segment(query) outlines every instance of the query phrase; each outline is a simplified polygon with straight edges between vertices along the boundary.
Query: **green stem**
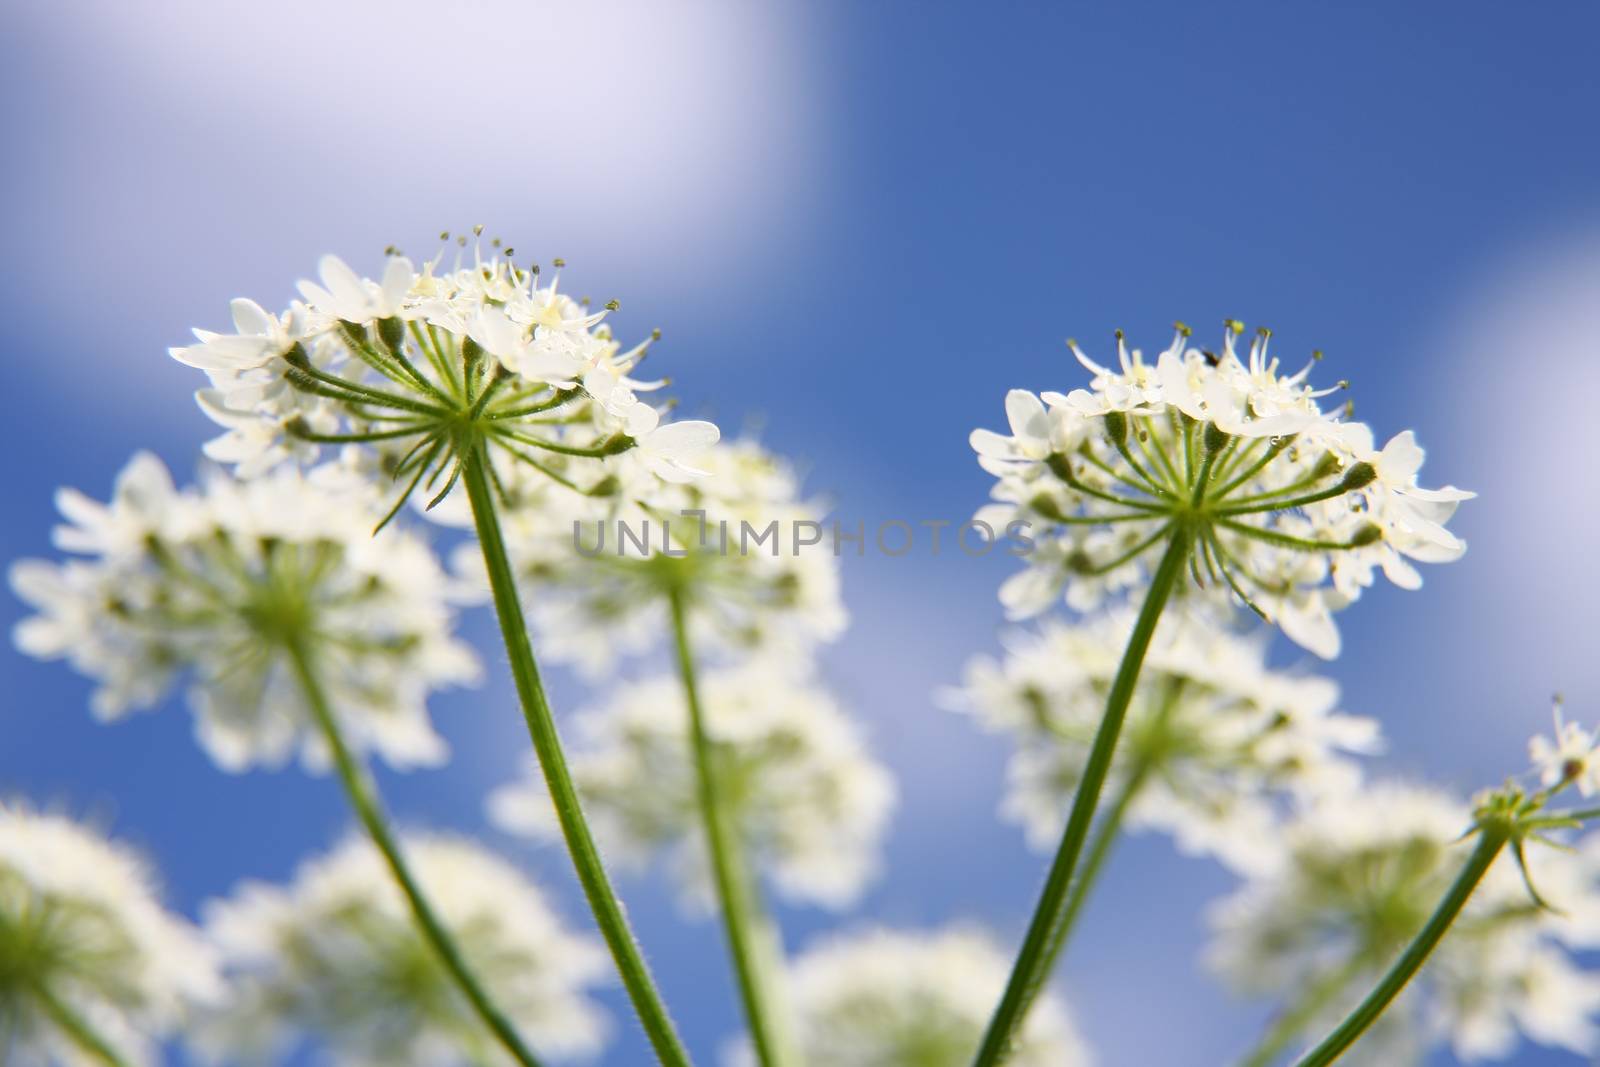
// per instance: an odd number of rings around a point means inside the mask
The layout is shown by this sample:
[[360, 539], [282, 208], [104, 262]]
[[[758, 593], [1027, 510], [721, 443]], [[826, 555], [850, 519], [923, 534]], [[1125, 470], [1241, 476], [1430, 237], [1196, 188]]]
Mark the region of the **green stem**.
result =
[[1110, 560], [1086, 569], [1083, 573], [1091, 575], [1100, 575], [1108, 573], [1130, 562], [1152, 547], [1171, 532], [1171, 523], [1169, 522], [1150, 535]]
[[1319, 551], [1332, 550], [1337, 551], [1350, 550], [1361, 546], [1357, 541], [1334, 542], [1319, 541], [1282, 534], [1275, 530], [1258, 527], [1228, 519], [1220, 519], [1218, 524], [1241, 535], [1283, 547], [1309, 551]]
[[305, 359], [293, 360], [286, 359], [291, 369], [285, 373], [289, 381], [298, 388], [345, 401], [384, 406], [436, 417], [448, 415], [447, 409], [365, 385], [322, 371]]
[[1477, 846], [1427, 922], [1377, 985], [1337, 1028], [1298, 1062], [1297, 1067], [1327, 1067], [1363, 1035], [1420, 969], [1447, 931], [1508, 840], [1507, 828], [1494, 824], [1481, 826]]
[[313, 717], [332, 755], [339, 777], [360, 820], [405, 895], [419, 929], [484, 1024], [522, 1067], [539, 1067], [539, 1061], [490, 998], [468, 966], [453, 937], [433, 909], [409, 867], [382, 812], [375, 788], [345, 743], [312, 662], [311, 654], [300, 639], [287, 642], [290, 660]]
[[[1126, 434], [1114, 441], [1115, 447], [1134, 471], [1144, 480], [1146, 486], [1142, 491], [1150, 492], [1156, 495], [1176, 499], [1176, 494], [1158, 482], [1156, 478], [1134, 457], [1126, 442]], [[1126, 483], [1126, 479], [1121, 479], [1111, 467], [1086, 453], [1086, 457], [1106, 471]]]
[[687, 706], [699, 801], [713, 874], [729, 950], [757, 1058], [764, 1067], [776, 1067], [796, 1061], [785, 1035], [775, 993], [781, 949], [777, 932], [766, 917], [751, 873], [742, 862], [736, 826], [732, 826], [719, 795], [712, 738], [708, 736], [688, 633], [683, 590], [675, 585], [668, 595], [679, 670]]
[[[1236, 476], [1231, 478], [1213, 494], [1214, 499], [1223, 500], [1235, 489], [1246, 482], [1270, 463], [1293, 442], [1293, 437], [1288, 437], [1268, 446], [1267, 451]], [[1254, 438], [1245, 450], [1241, 450], [1241, 455], [1247, 455], [1262, 439]]]
[[[1266, 496], [1255, 498], [1243, 498], [1238, 502], [1218, 509], [1213, 513], [1222, 517], [1291, 510], [1351, 492], [1343, 480], [1330, 487], [1316, 492], [1288, 499], [1270, 499]], [[1248, 499], [1260, 501], [1255, 503], [1247, 503]]]
[[30, 988], [34, 998], [55, 1026], [65, 1034], [75, 1046], [107, 1067], [127, 1067], [127, 1063], [89, 1024], [85, 1019], [59, 998], [42, 983], [34, 983]]
[[1600, 818], [1600, 806], [1581, 809], [1558, 810], [1547, 813], [1546, 818], [1553, 820], [1569, 821], [1579, 823]]
[[564, 445], [517, 432], [499, 424], [491, 425], [490, 431], [498, 436], [508, 438], [512, 440], [558, 454], [588, 458], [603, 458], [616, 454], [616, 449], [603, 446], [597, 447], [580, 447]]
[[1190, 529], [1177, 528], [1154, 574], [1108, 696], [1106, 710], [1096, 734], [1058, 850], [1003, 995], [984, 1036], [973, 1067], [994, 1067], [1004, 1060], [1026, 1012], [1029, 991], [1038, 988], [1048, 975], [1050, 941], [1065, 907], [1077, 863], [1089, 831], [1144, 658], [1164, 607], [1179, 583], [1192, 538]]
[[1360, 960], [1356, 959], [1314, 981], [1299, 999], [1277, 1015], [1259, 1043], [1240, 1061], [1238, 1067], [1270, 1067], [1283, 1052], [1328, 1005], [1343, 992], [1360, 970]]
[[1030, 1006], [1043, 982], [1053, 970], [1069, 938], [1077, 920], [1111, 852], [1129, 808], [1148, 778], [1149, 764], [1141, 763], [1135, 766], [1107, 812], [1102, 818], [1088, 847], [1082, 869], [1073, 883], [1068, 900], [1047, 946], [1038, 984], [1030, 991], [1024, 1010]]
[[494, 502], [487, 449], [481, 440], [463, 456], [463, 481], [466, 486], [503, 637], [523, 712], [566, 843], [591, 910], [610, 950], [632, 1004], [660, 1062], [671, 1067], [687, 1067], [691, 1062], [674, 1028], [602, 864], [600, 854], [582, 810], [538, 671]]

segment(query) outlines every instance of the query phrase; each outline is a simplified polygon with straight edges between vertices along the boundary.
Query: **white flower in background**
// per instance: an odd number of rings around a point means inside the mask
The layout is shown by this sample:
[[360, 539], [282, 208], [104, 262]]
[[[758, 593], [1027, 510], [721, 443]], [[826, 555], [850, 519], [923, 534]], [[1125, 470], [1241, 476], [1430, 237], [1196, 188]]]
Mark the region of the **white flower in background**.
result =
[[[878, 871], [880, 842], [896, 795], [892, 777], [868, 754], [860, 731], [825, 692], [801, 675], [772, 663], [757, 661], [735, 669], [706, 672], [700, 689], [724, 806], [754, 869], [768, 876], [785, 899], [836, 908], [850, 904]], [[579, 714], [569, 763], [597, 839], [617, 860], [641, 865], [666, 852], [690, 904], [709, 906], [712, 902], [687, 713], [679, 679], [667, 676], [620, 686], [605, 706]], [[503, 829], [548, 840], [559, 833], [538, 769], [530, 766], [523, 781], [498, 790], [490, 799], [490, 815]]]
[[1564, 718], [1561, 698], [1557, 697], [1553, 709], [1554, 728], [1552, 737], [1536, 736], [1529, 741], [1529, 757], [1544, 786], [1553, 788], [1575, 783], [1582, 796], [1592, 796], [1600, 786], [1600, 735]]
[[[798, 479], [787, 464], [751, 441], [712, 446], [701, 458], [708, 476], [658, 493], [655, 509], [629, 506], [628, 480], [641, 478], [634, 452], [618, 458], [622, 491], [598, 496], [582, 494], [542, 476], [507, 481], [507, 505], [500, 515], [512, 561], [526, 589], [530, 615], [546, 659], [574, 665], [591, 679], [608, 675], [622, 657], [654, 650], [671, 633], [664, 582], [683, 582], [694, 646], [710, 656], [773, 653], [801, 656], [842, 633], [846, 623], [836, 556], [821, 533], [822, 507], [801, 497]], [[465, 548], [454, 559], [459, 570], [483, 582], [481, 557]]]
[[[1361, 777], [1353, 756], [1376, 752], [1380, 746], [1377, 722], [1337, 712], [1338, 688], [1328, 679], [1267, 669], [1265, 634], [1246, 636], [1203, 614], [1168, 618], [1158, 629], [1146, 657], [1108, 786], [1112, 795], [1135, 789], [1125, 817], [1128, 827], [1169, 831], [1184, 851], [1221, 855], [1234, 865], [1253, 867], [1270, 860], [1274, 813], [1280, 798], [1309, 796], [1346, 787]], [[1072, 626], [1051, 619], [1037, 631], [1008, 634], [1004, 659], [977, 657], [967, 665], [962, 686], [944, 694], [948, 706], [973, 714], [984, 727], [1011, 735], [1018, 746], [1009, 768], [1003, 814], [1024, 827], [1031, 847], [1053, 848], [1065, 822], [1134, 618], [1124, 608]]]
[[[252, 882], [207, 907], [205, 928], [222, 955], [231, 994], [196, 1030], [195, 1046], [218, 1062], [281, 1062], [302, 1041], [319, 1044], [335, 1062], [358, 1067], [479, 1067], [510, 1062], [417, 929], [410, 910], [379, 854], [364, 840], [351, 838], [331, 853], [304, 863], [286, 888]], [[409, 834], [401, 842], [418, 882], [474, 973], [503, 1012], [541, 1054], [552, 1059], [591, 1055], [603, 1045], [608, 1029], [604, 1014], [586, 992], [606, 972], [607, 956], [597, 940], [567, 930], [538, 887], [510, 865], [467, 839]]]
[[540, 282], [538, 268], [518, 268], [496, 243], [490, 259], [475, 250], [472, 263], [439, 272], [443, 252], [419, 272], [407, 258], [391, 253], [380, 280], [365, 279], [335, 256], [324, 256], [319, 266], [320, 283], [300, 282], [301, 301], [278, 316], [243, 298], [233, 302], [235, 335], [196, 330], [197, 344], [171, 349], [173, 357], [208, 374], [211, 387], [197, 394], [203, 411], [228, 431], [205, 447], [208, 455], [250, 476], [292, 459], [310, 462], [324, 445], [362, 446], [378, 460], [363, 467], [398, 494], [437, 503], [457, 484], [463, 458], [485, 448], [495, 464], [543, 472], [555, 465], [586, 490], [608, 480], [625, 454], [650, 479], [633, 481], [632, 489], [649, 501], [658, 488], [700, 476], [699, 456], [719, 438], [716, 426], [702, 420], [662, 424], [660, 411], [637, 396], [666, 384], [629, 378], [650, 342], [624, 351], [596, 313]]
[[[1009, 959], [982, 934], [964, 928], [925, 932], [870, 929], [827, 937], [791, 962], [786, 982], [800, 1051], [807, 1062], [832, 1067], [963, 1067], [970, 1062], [1009, 973]], [[1085, 1067], [1094, 1061], [1060, 1001], [1047, 993], [1037, 999], [1006, 1062], [1021, 1067]], [[752, 1062], [747, 1049], [739, 1048], [731, 1060], [742, 1067]]]
[[104, 1061], [85, 1040], [97, 1040], [130, 1067], [158, 1064], [160, 1043], [178, 1030], [192, 1009], [222, 994], [215, 959], [197, 930], [162, 907], [147, 863], [128, 849], [63, 816], [37, 813], [14, 803], [0, 802], [0, 1059], [13, 1067], [103, 1067]]
[[92, 706], [103, 720], [157, 704], [179, 680], [186, 680], [199, 741], [220, 765], [231, 770], [282, 763], [298, 747], [315, 767], [327, 759], [286, 652], [290, 640], [307, 644], [348, 742], [356, 750], [373, 750], [397, 767], [441, 762], [447, 751], [427, 718], [426, 699], [433, 689], [475, 681], [479, 667], [470, 649], [452, 636], [456, 589], [423, 540], [397, 529], [371, 534], [383, 504], [369, 484], [336, 466], [303, 474], [287, 469], [243, 483], [215, 473], [196, 488], [179, 491], [158, 459], [139, 453], [120, 474], [111, 503], [102, 505], [68, 489], [57, 498], [68, 523], [55, 532], [59, 547], [83, 555], [61, 562], [23, 560], [11, 568], [12, 588], [39, 613], [19, 624], [14, 635], [19, 649], [42, 659], [62, 658], [99, 683]]
[[[1253, 872], [1241, 888], [1213, 908], [1209, 962], [1236, 990], [1273, 998], [1323, 992], [1325, 1003], [1302, 1036], [1309, 1044], [1337, 1023], [1382, 974], [1421, 928], [1460, 869], [1472, 844], [1461, 839], [1474, 818], [1468, 806], [1435, 790], [1394, 784], [1382, 784], [1324, 798], [1277, 834], [1280, 858], [1270, 870]], [[1590, 835], [1573, 852], [1542, 848], [1529, 855], [1530, 877], [1558, 912], [1537, 908], [1513, 860], [1500, 857], [1423, 970], [1374, 1032], [1349, 1052], [1350, 1061], [1392, 1067], [1421, 1062], [1429, 1046], [1447, 1042], [1463, 1060], [1500, 1059], [1513, 1053], [1519, 1036], [1587, 1055], [1600, 1049], [1600, 975], [1581, 969], [1566, 949], [1600, 947], [1600, 842]]]
[[1408, 430], [1377, 450], [1368, 427], [1322, 410], [1317, 401], [1328, 393], [1306, 385], [1308, 370], [1285, 376], [1268, 354], [1268, 333], [1260, 331], [1245, 360], [1234, 351], [1241, 324], [1229, 322], [1220, 355], [1191, 347], [1185, 326], [1152, 366], [1118, 337], [1118, 367], [1105, 368], [1072, 347], [1093, 376], [1089, 387], [1066, 394], [1012, 391], [1005, 400], [1010, 435], [979, 429], [970, 438], [981, 465], [998, 479], [990, 503], [975, 516], [997, 530], [1024, 521], [1039, 544], [1027, 571], [1002, 587], [1002, 601], [1015, 619], [1038, 613], [1063, 594], [1074, 609], [1087, 610], [1142, 581], [1154, 556], [1177, 534], [1189, 538], [1189, 590], [1242, 601], [1281, 627], [1291, 639], [1326, 659], [1337, 655], [1340, 638], [1331, 613], [1356, 599], [1380, 568], [1394, 584], [1413, 589], [1422, 581], [1411, 561], [1442, 562], [1460, 557], [1466, 545], [1444, 527], [1459, 502], [1474, 494], [1452, 488], [1425, 490], [1415, 484], [1423, 453]]

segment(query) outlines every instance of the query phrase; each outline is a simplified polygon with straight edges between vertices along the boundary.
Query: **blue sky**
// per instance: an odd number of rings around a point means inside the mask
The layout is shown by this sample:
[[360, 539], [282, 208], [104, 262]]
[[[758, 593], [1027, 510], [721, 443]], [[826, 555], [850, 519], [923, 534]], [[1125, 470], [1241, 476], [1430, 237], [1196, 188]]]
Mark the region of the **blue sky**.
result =
[[[239, 4], [178, 1], [160, 11], [102, 2], [9, 9], [0, 45], [0, 116], [8, 148], [0, 188], [12, 253], [0, 270], [8, 492], [0, 556], [46, 553], [53, 487], [72, 483], [100, 496], [134, 448], [152, 448], [185, 473], [211, 428], [193, 407], [194, 374], [164, 356], [192, 325], [221, 327], [234, 294], [279, 304], [326, 250], [374, 270], [387, 243], [426, 255], [438, 230], [481, 222], [542, 258], [566, 256], [576, 287], [621, 300], [624, 336], [657, 327], [685, 411], [752, 428], [800, 462], [846, 520], [965, 518], [988, 488], [965, 443], [971, 427], [1000, 425], [1004, 390], [1077, 385], [1067, 335], [1103, 352], [1117, 326], [1147, 347], [1164, 344], [1173, 318], [1213, 332], [1227, 316], [1270, 325], [1285, 357], [1319, 347], [1380, 436], [1412, 426], [1430, 452], [1426, 479], [1480, 490], [1457, 522], [1473, 549], [1414, 595], [1379, 589], [1344, 616], [1345, 654], [1332, 668], [1350, 710], [1381, 717], [1391, 742], [1384, 768], [1468, 790], [1517, 770], [1557, 688], [1578, 717], [1598, 718], [1600, 446], [1588, 428], [1600, 386], [1600, 89], [1592, 54], [1600, 10], [1585, 4], [909, 4], [521, 4]], [[860, 917], [908, 925], [971, 918], [1015, 939], [1045, 864], [993, 817], [1005, 749], [931, 702], [970, 653], [994, 648], [1003, 561], [923, 554], [845, 560], [853, 630], [825, 661], [828, 675], [902, 779], [890, 874], [868, 897]], [[179, 705], [108, 728], [89, 721], [84, 680], [3, 651], [0, 789], [96, 816], [152, 853], [185, 910], [249, 877], [280, 878], [349, 824], [335, 785], [297, 772], [223, 776], [195, 748]], [[1248, 1043], [1262, 1012], [1209, 986], [1195, 960], [1202, 906], [1229, 884], [1218, 870], [1139, 838], [1119, 853], [1060, 983], [1105, 1064], [1217, 1064]], [[410, 823], [482, 830], [481, 795], [516, 772], [523, 737], [508, 682], [495, 670], [484, 689], [439, 700], [437, 718], [457, 753], [448, 769], [383, 780], [395, 807]], [[691, 1043], [706, 1056], [737, 1023], [717, 941], [677, 917], [661, 880], [634, 879], [624, 893]], [[556, 890], [575, 920], [582, 912], [562, 855], [500, 841]], [[638, 1063], [641, 1049], [616, 995], [620, 1039], [607, 1063]], [[801, 910], [783, 916], [793, 943], [839, 920]], [[558, 675], [557, 708], [581, 706], [583, 687]], [[491, 619], [477, 615], [468, 632], [491, 650]], [[13, 623], [21, 605], [0, 597], [0, 622]], [[1515, 1063], [1571, 1062], [1525, 1050]]]

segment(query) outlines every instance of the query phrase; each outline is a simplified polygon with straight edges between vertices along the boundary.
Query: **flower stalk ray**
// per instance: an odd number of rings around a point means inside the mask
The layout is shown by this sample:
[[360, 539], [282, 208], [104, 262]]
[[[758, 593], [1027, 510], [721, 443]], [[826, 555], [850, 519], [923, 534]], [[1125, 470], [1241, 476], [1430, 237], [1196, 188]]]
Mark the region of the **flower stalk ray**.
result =
[[588, 903], [612, 955], [634, 1008], [659, 1061], [667, 1067], [689, 1067], [690, 1061], [655, 984], [601, 860], [600, 853], [585, 818], [537, 668], [515, 578], [502, 533], [490, 479], [490, 456], [482, 445], [467, 454], [462, 471], [503, 638], [524, 716], [566, 843]]
[[73, 1045], [104, 1067], [129, 1067], [126, 1062], [107, 1041], [98, 1034], [84, 1017], [43, 984], [35, 984], [31, 990], [31, 995], [46, 1015], [62, 1033], [66, 1034]]
[[738, 828], [723, 802], [718, 775], [716, 742], [709, 736], [698, 688], [695, 658], [690, 642], [683, 579], [673, 583], [668, 593], [676, 656], [689, 718], [689, 733], [698, 788], [698, 796], [708, 854], [728, 945], [756, 1056], [763, 1067], [787, 1067], [797, 1063], [778, 988], [782, 954], [780, 934], [760, 900], [758, 887], [741, 854]]
[[1168, 543], [1145, 598], [1107, 700], [1106, 707], [1058, 849], [1006, 987], [974, 1060], [975, 1067], [991, 1067], [1004, 1061], [1039, 987], [1047, 980], [1054, 932], [1061, 926], [1080, 855], [1094, 817], [1102, 787], [1109, 772], [1123, 721], [1137, 684], [1141, 665], [1164, 608], [1177, 587], [1191, 547], [1186, 531], [1179, 531]]
[[445, 924], [441, 921], [413, 873], [387, 823], [372, 781], [345, 744], [335, 715], [317, 678], [314, 655], [303, 638], [289, 638], [286, 649], [311, 711], [331, 753], [341, 783], [362, 824], [404, 894], [419, 929], [486, 1028], [521, 1067], [540, 1067], [540, 1062], [473, 973]]

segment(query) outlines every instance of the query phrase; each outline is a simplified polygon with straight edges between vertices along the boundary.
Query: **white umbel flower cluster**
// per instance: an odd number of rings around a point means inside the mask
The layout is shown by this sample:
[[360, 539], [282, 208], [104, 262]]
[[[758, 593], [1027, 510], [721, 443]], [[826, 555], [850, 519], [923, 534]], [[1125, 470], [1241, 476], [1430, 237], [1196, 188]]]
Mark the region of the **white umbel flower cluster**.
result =
[[[1268, 669], [1265, 635], [1239, 636], [1223, 620], [1200, 614], [1168, 618], [1158, 629], [1147, 654], [1107, 789], [1114, 795], [1134, 789], [1125, 819], [1129, 827], [1168, 831], [1185, 851], [1220, 855], [1233, 865], [1256, 869], [1271, 861], [1275, 814], [1283, 798], [1306, 798], [1348, 787], [1361, 777], [1354, 756], [1375, 752], [1380, 745], [1377, 722], [1337, 712], [1338, 688], [1329, 679]], [[1051, 848], [1061, 833], [1133, 623], [1132, 611], [1119, 609], [1073, 625], [1050, 619], [1038, 631], [1009, 634], [1004, 658], [977, 657], [966, 666], [963, 686], [944, 694], [947, 705], [975, 715], [986, 728], [1011, 735], [1018, 746], [1009, 768], [1004, 814], [1024, 827], [1029, 843], [1040, 850]]]
[[[1460, 840], [1474, 819], [1468, 806], [1437, 790], [1391, 783], [1370, 786], [1320, 803], [1281, 829], [1279, 863], [1255, 874], [1213, 909], [1209, 963], [1237, 990], [1266, 997], [1321, 990], [1330, 979], [1336, 983], [1304, 1037], [1312, 1041], [1340, 1020], [1421, 928], [1457, 872], [1469, 844]], [[1512, 1054], [1520, 1034], [1535, 1042], [1592, 1055], [1600, 1046], [1600, 975], [1581, 969], [1567, 950], [1600, 947], [1600, 840], [1590, 836], [1571, 852], [1545, 848], [1529, 858], [1530, 876], [1556, 911], [1537, 908], [1514, 862], [1504, 855], [1490, 871], [1412, 986], [1347, 1059], [1383, 1067], [1420, 1062], [1429, 1047], [1447, 1042], [1463, 1060], [1500, 1059]]]
[[[806, 1062], [831, 1067], [883, 1067], [899, 1065], [922, 1067], [963, 1067], [970, 1062], [1010, 969], [1008, 960], [986, 936], [967, 928], [925, 932], [871, 929], [830, 936], [791, 962], [786, 988], [791, 997], [798, 1045]], [[1061, 1002], [1049, 994], [1038, 999], [1005, 1062], [1021, 1067], [1086, 1067], [1094, 1061]], [[743, 1050], [733, 1060], [740, 1065], [752, 1062]]]
[[1235, 350], [1242, 324], [1228, 322], [1220, 355], [1191, 347], [1185, 326], [1152, 366], [1118, 337], [1118, 366], [1104, 367], [1072, 348], [1093, 377], [1088, 388], [1067, 393], [1012, 391], [1006, 401], [1010, 435], [977, 429], [970, 439], [983, 467], [998, 478], [990, 503], [976, 516], [996, 530], [1025, 521], [1036, 543], [1026, 568], [1003, 585], [1000, 597], [1014, 618], [1038, 614], [1061, 596], [1078, 611], [1145, 582], [1152, 556], [1175, 535], [1188, 538], [1190, 589], [1234, 596], [1280, 626], [1291, 639], [1324, 658], [1334, 658], [1341, 642], [1331, 614], [1356, 599], [1380, 571], [1402, 588], [1417, 588], [1422, 579], [1412, 563], [1458, 559], [1466, 545], [1444, 526], [1459, 502], [1474, 495], [1451, 487], [1428, 491], [1415, 483], [1424, 455], [1408, 430], [1377, 449], [1371, 429], [1318, 405], [1325, 394], [1306, 384], [1309, 368], [1286, 376], [1268, 353], [1268, 333], [1260, 331], [1244, 359]]
[[197, 930], [162, 907], [148, 865], [132, 851], [65, 817], [31, 811], [14, 803], [0, 802], [0, 1060], [14, 1067], [103, 1067], [105, 1060], [86, 1043], [97, 1040], [129, 1067], [158, 1064], [160, 1042], [171, 1036], [195, 1007], [215, 999], [221, 992], [215, 959]]
[[320, 283], [300, 282], [301, 300], [277, 315], [244, 298], [233, 301], [234, 334], [196, 330], [197, 344], [171, 350], [174, 359], [207, 372], [212, 386], [197, 395], [203, 410], [228, 431], [207, 445], [207, 454], [247, 476], [296, 457], [313, 457], [322, 444], [367, 444], [375, 473], [403, 487], [402, 499], [419, 490], [438, 501], [455, 485], [463, 462], [480, 450], [504, 463], [516, 461], [594, 491], [616, 474], [646, 497], [656, 485], [695, 478], [699, 454], [718, 439], [717, 427], [704, 421], [663, 422], [661, 410], [637, 396], [666, 384], [629, 377], [649, 342], [624, 351], [601, 320], [606, 316], [541, 283], [538, 269], [517, 267], [507, 251], [484, 258], [480, 246], [471, 263], [441, 271], [442, 254], [418, 271], [409, 259], [392, 254], [379, 280], [363, 278], [334, 255], [321, 259]]
[[[703, 653], [724, 658], [757, 654], [802, 657], [841, 634], [848, 618], [841, 599], [837, 557], [820, 538], [822, 507], [801, 497], [798, 478], [786, 462], [749, 440], [710, 447], [700, 458], [708, 477], [658, 491], [652, 509], [627, 506], [631, 491], [599, 496], [578, 493], [544, 478], [523, 478], [501, 520], [513, 562], [528, 591], [529, 609], [543, 655], [555, 662], [571, 663], [590, 678], [604, 676], [624, 657], [656, 650], [670, 630], [665, 588], [674, 583], [685, 591], [692, 644]], [[477, 553], [463, 549], [455, 560], [463, 573], [482, 573]]]
[[[231, 993], [200, 1029], [196, 1045], [218, 1061], [282, 1062], [296, 1045], [309, 1039], [325, 1047], [338, 1063], [358, 1067], [470, 1067], [509, 1063], [416, 928], [412, 915], [383, 860], [365, 840], [352, 838], [329, 854], [304, 864], [288, 887], [246, 882], [230, 899], [209, 904], [205, 928], [222, 954]], [[609, 1024], [586, 990], [605, 972], [608, 960], [600, 943], [567, 930], [537, 887], [510, 865], [469, 841], [447, 836], [407, 835], [401, 843], [420, 885], [474, 973], [506, 1016], [545, 1057], [562, 1058], [592, 1054], [603, 1045]]]
[[[737, 829], [752, 868], [768, 876], [785, 899], [836, 908], [850, 904], [878, 871], [880, 841], [896, 796], [892, 777], [869, 755], [860, 731], [823, 689], [786, 667], [755, 660], [734, 669], [707, 672], [701, 686], [705, 726], [713, 746], [714, 771], [730, 825]], [[713, 900], [696, 788], [689, 719], [680, 681], [670, 676], [623, 685], [603, 707], [579, 713], [570, 760], [572, 773], [598, 839], [616, 859], [641, 865], [665, 851], [691, 905], [706, 906]], [[552, 838], [559, 832], [538, 769], [530, 766], [524, 780], [490, 796], [490, 815], [503, 829], [540, 838]]]
[[455, 587], [423, 540], [393, 528], [372, 536], [383, 502], [369, 485], [335, 464], [301, 474], [288, 468], [241, 482], [217, 473], [193, 488], [178, 490], [159, 459], [141, 452], [120, 473], [111, 501], [103, 505], [69, 489], [57, 496], [67, 523], [56, 530], [56, 544], [76, 556], [61, 563], [24, 559], [11, 569], [12, 588], [40, 613], [17, 626], [15, 640], [24, 652], [42, 658], [63, 658], [99, 683], [92, 707], [105, 720], [154, 705], [181, 679], [186, 679], [199, 741], [218, 764], [230, 770], [281, 763], [298, 748], [316, 768], [327, 760], [285, 650], [291, 640], [308, 644], [348, 743], [401, 767], [442, 762], [447, 752], [427, 716], [426, 699], [433, 689], [475, 681], [479, 669], [472, 651], [453, 636]]

